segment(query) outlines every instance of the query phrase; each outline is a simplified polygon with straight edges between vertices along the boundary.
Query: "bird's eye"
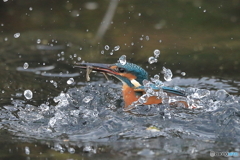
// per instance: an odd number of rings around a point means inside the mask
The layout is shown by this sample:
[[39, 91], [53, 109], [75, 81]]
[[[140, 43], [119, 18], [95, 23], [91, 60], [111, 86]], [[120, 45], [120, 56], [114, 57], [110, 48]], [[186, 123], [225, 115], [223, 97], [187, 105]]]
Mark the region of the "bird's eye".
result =
[[124, 73], [125, 71], [125, 69], [123, 68], [118, 68], [118, 70], [120, 73]]

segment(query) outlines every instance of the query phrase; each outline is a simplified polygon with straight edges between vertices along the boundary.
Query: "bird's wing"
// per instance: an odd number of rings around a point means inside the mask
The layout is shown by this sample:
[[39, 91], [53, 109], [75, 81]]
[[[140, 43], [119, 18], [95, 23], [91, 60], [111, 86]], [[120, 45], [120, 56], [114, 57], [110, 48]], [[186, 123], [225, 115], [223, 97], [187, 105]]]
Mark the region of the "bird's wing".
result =
[[[186, 95], [182, 92], [169, 87], [164, 86], [162, 87], [161, 87], [163, 91], [167, 93], [172, 94], [179, 96], [184, 96]], [[138, 86], [140, 87], [136, 87], [134, 90], [134, 91], [139, 92], [145, 92], [146, 90], [147, 89], [143, 86]], [[160, 90], [160, 88], [154, 85], [149, 86], [154, 90], [156, 91]]]
[[163, 86], [162, 88], [164, 92], [165, 92], [176, 95], [181, 96], [185, 96], [185, 94], [183, 92], [176, 90], [172, 88]]

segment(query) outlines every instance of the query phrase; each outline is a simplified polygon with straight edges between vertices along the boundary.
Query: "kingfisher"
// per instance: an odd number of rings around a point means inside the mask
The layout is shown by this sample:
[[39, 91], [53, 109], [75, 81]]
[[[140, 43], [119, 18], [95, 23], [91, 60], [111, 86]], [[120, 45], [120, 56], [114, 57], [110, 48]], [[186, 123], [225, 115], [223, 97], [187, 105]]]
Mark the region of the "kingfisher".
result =
[[[146, 93], [146, 90], [144, 86], [144, 81], [149, 79], [148, 78], [148, 74], [144, 69], [137, 65], [132, 63], [126, 62], [125, 64], [119, 63], [112, 64], [92, 63], [79, 63], [74, 67], [79, 67], [83, 69], [87, 69], [87, 78], [88, 78], [91, 71], [95, 71], [110, 75], [115, 77], [121, 81], [123, 85], [122, 86], [122, 91], [123, 97], [125, 104], [124, 109], [127, 109], [132, 103], [137, 101], [140, 97]], [[169, 96], [180, 96], [185, 97], [185, 94], [182, 92], [169, 87], [163, 86], [160, 87], [162, 88], [156, 87], [158, 86], [151, 85], [152, 89], [155, 91], [162, 89], [162, 91], [166, 93]], [[162, 103], [162, 99], [160, 97], [156, 96], [150, 96], [144, 104], [145, 105], [156, 104], [160, 104]], [[187, 106], [187, 104], [183, 102], [184, 105]]]

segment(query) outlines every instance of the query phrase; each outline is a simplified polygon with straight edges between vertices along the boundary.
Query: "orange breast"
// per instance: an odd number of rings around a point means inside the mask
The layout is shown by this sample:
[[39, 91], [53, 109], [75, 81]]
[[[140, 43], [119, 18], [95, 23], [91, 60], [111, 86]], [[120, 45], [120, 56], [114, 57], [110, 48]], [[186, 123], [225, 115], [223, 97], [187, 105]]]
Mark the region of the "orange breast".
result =
[[[127, 85], [123, 85], [123, 90], [122, 88], [124, 101], [125, 103], [125, 107], [127, 107], [133, 103], [135, 101], [137, 101], [140, 96], [137, 96], [134, 91], [134, 89], [133, 89]], [[146, 103], [143, 103], [147, 105], [152, 104], [157, 104], [162, 103], [162, 100], [157, 98], [156, 96], [152, 96], [154, 97], [149, 97]]]

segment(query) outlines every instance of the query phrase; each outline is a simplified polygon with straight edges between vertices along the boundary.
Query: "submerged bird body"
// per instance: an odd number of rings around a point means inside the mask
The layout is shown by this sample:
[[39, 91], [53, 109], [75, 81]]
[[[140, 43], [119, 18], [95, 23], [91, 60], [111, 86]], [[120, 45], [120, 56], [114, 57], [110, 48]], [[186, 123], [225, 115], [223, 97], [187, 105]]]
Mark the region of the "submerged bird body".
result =
[[[144, 86], [143, 83], [144, 80], [148, 80], [148, 74], [144, 69], [137, 65], [132, 63], [121, 64], [121, 63], [110, 64], [92, 63], [80, 63], [77, 67], [83, 68], [88, 70], [89, 69], [108, 74], [114, 76], [118, 79], [123, 83], [122, 89], [123, 97], [125, 104], [125, 108], [129, 107], [132, 103], [138, 100], [141, 96], [145, 94], [146, 91]], [[162, 86], [164, 87], [151, 86], [151, 88], [155, 91], [161, 90], [171, 96], [185, 96], [182, 92], [172, 89], [173, 88]], [[158, 104], [162, 103], [162, 99], [160, 97], [156, 96], [149, 96], [144, 104], [146, 105], [153, 104]], [[86, 72], [89, 74], [89, 71]]]

